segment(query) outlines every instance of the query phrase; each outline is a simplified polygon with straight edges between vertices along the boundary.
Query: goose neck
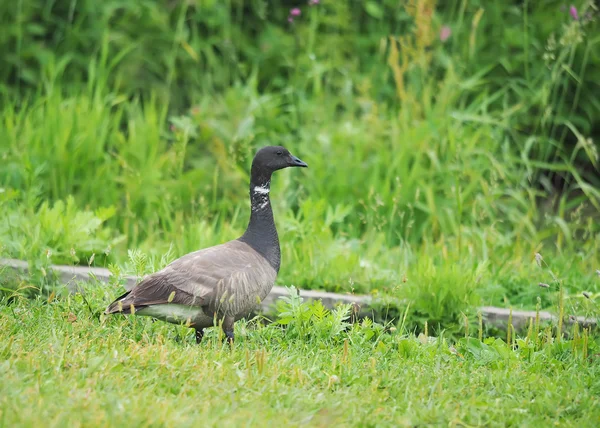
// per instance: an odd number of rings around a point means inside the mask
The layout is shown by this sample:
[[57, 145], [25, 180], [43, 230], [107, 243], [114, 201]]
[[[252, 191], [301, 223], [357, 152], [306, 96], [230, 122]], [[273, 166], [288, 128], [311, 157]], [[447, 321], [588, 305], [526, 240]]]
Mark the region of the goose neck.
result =
[[240, 240], [246, 243], [265, 257], [276, 271], [279, 271], [280, 259], [280, 250], [278, 236], [275, 224], [269, 195], [270, 191], [270, 180], [266, 180], [257, 182], [251, 180], [250, 191], [251, 213], [247, 229]]

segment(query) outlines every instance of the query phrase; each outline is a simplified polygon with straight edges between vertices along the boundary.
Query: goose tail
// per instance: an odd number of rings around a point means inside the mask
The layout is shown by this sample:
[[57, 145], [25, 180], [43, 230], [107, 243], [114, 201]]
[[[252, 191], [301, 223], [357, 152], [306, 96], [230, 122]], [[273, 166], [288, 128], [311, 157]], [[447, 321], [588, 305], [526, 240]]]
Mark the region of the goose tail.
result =
[[125, 302], [126, 299], [132, 291], [128, 291], [120, 296], [111, 303], [105, 311], [104, 314], [109, 314], [120, 313], [127, 314], [131, 313], [131, 306]]

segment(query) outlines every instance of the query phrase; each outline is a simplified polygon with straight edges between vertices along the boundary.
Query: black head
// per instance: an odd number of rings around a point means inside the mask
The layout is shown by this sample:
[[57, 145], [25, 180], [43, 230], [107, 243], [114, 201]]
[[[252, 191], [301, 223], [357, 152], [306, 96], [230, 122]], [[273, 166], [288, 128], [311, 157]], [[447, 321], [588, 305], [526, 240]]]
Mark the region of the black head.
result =
[[295, 156], [291, 154], [288, 150], [281, 146], [267, 146], [260, 149], [256, 154], [253, 160], [252, 167], [253, 172], [260, 172], [268, 174], [283, 168], [292, 167], [307, 167], [307, 164]]

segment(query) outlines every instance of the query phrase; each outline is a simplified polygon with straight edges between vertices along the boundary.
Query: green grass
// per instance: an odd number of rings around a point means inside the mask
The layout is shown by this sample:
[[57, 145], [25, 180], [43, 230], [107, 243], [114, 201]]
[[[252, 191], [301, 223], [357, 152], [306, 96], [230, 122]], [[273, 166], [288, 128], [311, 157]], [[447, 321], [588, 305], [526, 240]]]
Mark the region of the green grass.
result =
[[[573, 293], [598, 290], [593, 274], [598, 252], [597, 225], [584, 210], [585, 201], [574, 199], [558, 214], [543, 206], [542, 194], [522, 181], [526, 168], [494, 138], [494, 129], [485, 125], [474, 128], [446, 118], [453, 108], [439, 104], [431, 119], [392, 124], [387, 116], [366, 116], [353, 121], [354, 113], [335, 113], [335, 105], [322, 101], [303, 104], [301, 110], [311, 118], [294, 135], [271, 126], [282, 113], [279, 99], [263, 97], [246, 88], [234, 88], [227, 94], [204, 103], [213, 105], [177, 118], [174, 130], [164, 131], [167, 105], [159, 106], [158, 102], [119, 104], [109, 109], [104, 98], [88, 93], [66, 98], [58, 95], [40, 98], [34, 105], [4, 107], [3, 156], [7, 161], [0, 167], [6, 188], [0, 195], [2, 225], [0, 231], [5, 254], [34, 261], [47, 258], [56, 263], [85, 263], [95, 254], [96, 265], [125, 261], [131, 247], [159, 257], [171, 248], [175, 256], [235, 238], [243, 232], [249, 213], [247, 197], [248, 166], [255, 147], [270, 143], [283, 143], [311, 165], [307, 171], [285, 171], [274, 177], [273, 201], [284, 254], [280, 283], [345, 292], [396, 291], [404, 278], [419, 276], [417, 260], [431, 257], [436, 265], [457, 264], [472, 271], [480, 264], [488, 265], [489, 304], [500, 304], [505, 298], [515, 304], [532, 305], [531, 285], [541, 281], [528, 266], [538, 250], [552, 259], [571, 280], [566, 284]], [[443, 84], [449, 92], [458, 82], [451, 80]]]
[[[413, 426], [595, 426], [600, 417], [599, 344], [597, 335], [570, 326], [558, 337], [557, 326], [533, 325], [524, 332], [479, 327], [478, 306], [551, 310], [565, 323], [572, 314], [600, 320], [600, 219], [598, 66], [598, 14], [590, 1], [575, 3], [580, 19], [574, 20], [560, 2], [495, 3], [452, 1], [321, 2], [318, 6], [235, 0], [225, 2], [35, 1], [0, 4], [0, 172], [0, 256], [27, 259], [32, 274], [18, 277], [0, 267], [0, 426], [222, 425]], [[142, 318], [101, 316], [103, 309], [121, 290], [118, 283], [124, 273], [143, 275], [188, 252], [239, 237], [248, 221], [248, 169], [257, 147], [281, 143], [309, 164], [309, 170], [279, 172], [273, 179], [272, 199], [282, 247], [282, 265], [277, 284], [374, 296], [381, 310], [374, 321], [348, 324], [349, 307], [328, 311], [319, 304], [301, 304], [295, 297], [281, 303], [272, 324], [256, 319], [236, 324], [236, 345], [231, 351], [213, 329], [198, 347], [188, 329]], [[114, 274], [111, 285], [81, 285], [86, 294], [71, 295], [48, 274], [51, 263], [108, 266]], [[302, 14], [289, 24], [289, 7], [301, 6]], [[447, 41], [439, 40], [443, 25], [452, 31]]]
[[[50, 263], [102, 266], [143, 275], [180, 255], [241, 236], [248, 218], [248, 169], [257, 147], [281, 143], [310, 164], [309, 170], [280, 172], [274, 177], [272, 197], [282, 248], [282, 265], [277, 284], [347, 293], [373, 294], [397, 321], [407, 306], [407, 327], [461, 336], [464, 316], [475, 325], [479, 305], [548, 310], [598, 319], [600, 223], [600, 197], [598, 175], [598, 78], [598, 16], [590, 2], [575, 4], [582, 19], [574, 20], [559, 4], [514, 6], [457, 1], [434, 4], [428, 0], [400, 4], [394, 1], [302, 5], [303, 14], [290, 25], [286, 7], [257, 2], [176, 2], [168, 7], [159, 2], [40, 2], [21, 0], [18, 7], [0, 6], [6, 29], [0, 39], [0, 215], [0, 256], [26, 259], [34, 275], [10, 283], [0, 276], [3, 296], [25, 287], [29, 296], [50, 295], [58, 287], [47, 274]], [[448, 26], [453, 34], [446, 42], [439, 38], [441, 26]], [[536, 265], [535, 254], [540, 252], [546, 264]]]
[[59, 298], [26, 300], [16, 297], [0, 304], [0, 426], [66, 426], [165, 425], [169, 426], [224, 425], [263, 426], [270, 423], [279, 425], [404, 426], [424, 425], [533, 426], [557, 424], [563, 426], [593, 426], [600, 417], [598, 343], [590, 338], [586, 348], [582, 334], [573, 341], [548, 340], [543, 330], [536, 349], [534, 336], [519, 339], [519, 348], [511, 349], [501, 339], [462, 339], [453, 343], [441, 337], [427, 341], [404, 330], [401, 325], [384, 327], [367, 321], [351, 326], [345, 325], [343, 308], [334, 316], [317, 307], [291, 301], [281, 307], [280, 318], [284, 325], [241, 322], [236, 325], [236, 344], [231, 351], [215, 329], [209, 331], [202, 345], [196, 345], [190, 330], [142, 318], [98, 317], [115, 289], [93, 285], [85, 288], [85, 300], [80, 294]]

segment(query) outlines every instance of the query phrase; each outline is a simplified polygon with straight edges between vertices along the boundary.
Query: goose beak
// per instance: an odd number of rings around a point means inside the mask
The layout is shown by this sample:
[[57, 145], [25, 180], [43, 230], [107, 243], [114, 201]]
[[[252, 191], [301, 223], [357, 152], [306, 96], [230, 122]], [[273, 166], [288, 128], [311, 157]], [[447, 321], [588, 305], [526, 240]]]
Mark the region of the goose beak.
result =
[[308, 167], [308, 165], [306, 163], [295, 156], [290, 154], [290, 161], [289, 166], [296, 167]]

